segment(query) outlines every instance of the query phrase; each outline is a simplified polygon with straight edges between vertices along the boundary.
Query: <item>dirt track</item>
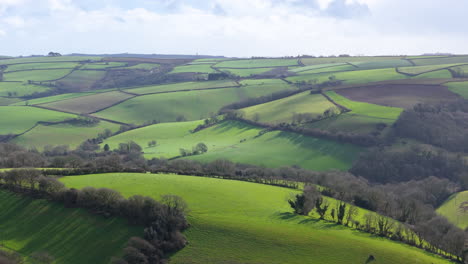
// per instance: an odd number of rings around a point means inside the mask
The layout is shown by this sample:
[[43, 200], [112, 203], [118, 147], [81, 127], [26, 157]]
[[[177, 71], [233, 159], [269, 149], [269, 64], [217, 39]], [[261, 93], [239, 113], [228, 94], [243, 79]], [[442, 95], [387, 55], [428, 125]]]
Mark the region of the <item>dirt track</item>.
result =
[[358, 87], [336, 90], [337, 93], [351, 100], [371, 103], [380, 105], [406, 108], [410, 108], [419, 103], [434, 103], [442, 101], [453, 100], [459, 98], [457, 95], [449, 91], [447, 87], [436, 85], [393, 85], [390, 84], [386, 85]]

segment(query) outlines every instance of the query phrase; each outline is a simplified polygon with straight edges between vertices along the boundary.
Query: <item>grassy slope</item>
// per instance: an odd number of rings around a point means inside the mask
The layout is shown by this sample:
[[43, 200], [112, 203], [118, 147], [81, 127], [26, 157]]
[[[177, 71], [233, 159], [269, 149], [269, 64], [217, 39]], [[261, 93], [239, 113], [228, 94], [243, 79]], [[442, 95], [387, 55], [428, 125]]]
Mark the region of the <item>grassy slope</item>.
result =
[[298, 73], [306, 71], [316, 70], [320, 69], [333, 68], [337, 66], [339, 66], [348, 65], [345, 63], [325, 63], [323, 64], [311, 65], [302, 67], [298, 67], [290, 70], [290, 72]]
[[351, 113], [361, 115], [372, 117], [391, 119], [396, 120], [399, 116], [403, 110], [401, 108], [382, 106], [368, 103], [352, 101], [340, 95], [333, 91], [329, 91], [325, 93], [333, 100], [337, 103], [347, 108], [352, 110]]
[[16, 93], [15, 97], [16, 96], [23, 96], [32, 94], [38, 92], [44, 92], [50, 90], [50, 88], [48, 87], [36, 85], [30, 85], [25, 83], [19, 82], [0, 82], [0, 96], [9, 96], [9, 93]]
[[397, 59], [390, 59], [386, 60], [368, 61], [363, 61], [353, 62], [353, 64], [357, 66], [361, 69], [372, 69], [387, 68], [391, 68], [407, 66], [412, 66], [412, 65], [409, 61], [405, 60]]
[[114, 132], [119, 129], [119, 125], [113, 124], [102, 120], [98, 125], [89, 127], [85, 126], [75, 126], [68, 124], [61, 124], [48, 126], [40, 125], [28, 132], [14, 139], [12, 142], [27, 147], [34, 147], [41, 150], [47, 145], [69, 145], [72, 150], [88, 139], [97, 137], [99, 133], [103, 133], [105, 129], [109, 129]]
[[174, 122], [178, 116], [183, 115], [188, 120], [198, 120], [208, 117], [211, 113], [215, 113], [222, 107], [228, 104], [249, 98], [263, 96], [286, 89], [294, 89], [283, 82], [280, 84], [270, 84], [245, 86], [238, 88], [228, 88], [211, 90], [182, 92], [162, 94], [148, 95], [134, 98], [115, 106], [95, 114], [97, 116], [127, 123], [141, 124], [147, 121], [157, 120], [161, 122]]
[[421, 74], [430, 71], [438, 70], [439, 69], [446, 68], [458, 65], [456, 64], [442, 64], [440, 65], [431, 65], [421, 66], [403, 67], [399, 67], [399, 71], [410, 74]]
[[215, 67], [220, 68], [243, 68], [268, 67], [291, 66], [298, 65], [298, 60], [296, 59], [251, 59], [247, 60], [236, 60], [226, 61], [216, 64]]
[[291, 122], [293, 113], [310, 113], [316, 116], [323, 114], [323, 112], [329, 108], [335, 106], [320, 94], [311, 94], [308, 91], [285, 98], [266, 103], [253, 106], [241, 109], [245, 114], [245, 118], [252, 119], [257, 114], [258, 114], [260, 122], [271, 123]]
[[468, 63], [468, 56], [451, 56], [453, 57], [443, 58], [436, 58], [416, 59], [411, 60], [418, 66], [430, 65], [441, 64], [447, 64], [464, 63]]
[[468, 82], [453, 82], [445, 84], [449, 89], [449, 90], [462, 96], [463, 98], [468, 99]]
[[25, 82], [29, 80], [36, 81], [46, 81], [58, 79], [62, 77], [63, 77], [71, 72], [71, 69], [58, 69], [54, 70], [40, 70], [22, 71], [9, 73], [5, 73], [4, 76], [4, 80], [7, 81], [23, 81]]
[[438, 70], [440, 71], [435, 71], [421, 74], [415, 77], [412, 78], [416, 79], [448, 79], [452, 78], [452, 74], [447, 70]]
[[188, 72], [203, 73], [214, 73], [217, 71], [211, 68], [211, 64], [197, 64], [195, 65], [185, 65], [176, 67], [169, 73], [184, 73]]
[[137, 69], [150, 70], [158, 67], [161, 65], [154, 63], [140, 63], [135, 65], [126, 67], [122, 67], [122, 69]]
[[[339, 169], [344, 170], [349, 168], [361, 150], [361, 148], [346, 144], [340, 144], [330, 141], [307, 137], [296, 134], [276, 131], [256, 137], [262, 129], [239, 122], [226, 121], [214, 126], [195, 133], [189, 132], [202, 122], [196, 121], [192, 122], [158, 124], [124, 133], [103, 141], [115, 149], [119, 143], [133, 140], [142, 145], [147, 158], [158, 157], [170, 158], [178, 156], [180, 148], [190, 149], [198, 143], [203, 142], [208, 146], [208, 153], [188, 158], [203, 161], [210, 161], [225, 158], [233, 161], [270, 167], [276, 167], [298, 165], [302, 167], [317, 170]], [[157, 146], [150, 148], [145, 147], [150, 140], [157, 140]], [[241, 140], [247, 141], [240, 143]]]
[[[300, 75], [310, 74], [325, 73], [331, 72], [350, 71], [357, 70], [357, 68], [353, 66], [346, 64], [342, 65], [340, 65], [332, 67], [320, 68], [304, 71], [297, 73]], [[312, 66], [307, 66], [310, 67]]]
[[265, 73], [275, 68], [262, 68], [244, 69], [236, 69], [222, 68], [221, 71], [235, 75], [241, 77], [248, 77], [252, 75]]
[[318, 122], [307, 124], [304, 126], [312, 128], [316, 128], [333, 132], [337, 132], [341, 131], [353, 133], [363, 134], [367, 134], [372, 132], [376, 130], [377, 125], [383, 123], [390, 127], [395, 121], [391, 119], [385, 119], [374, 117], [365, 116], [352, 114], [353, 113], [347, 113], [334, 117], [325, 119]]
[[22, 102], [21, 101], [21, 99], [15, 98], [0, 97], [0, 106], [6, 106], [18, 103]]
[[359, 62], [369, 62], [382, 61], [395, 60], [399, 60], [403, 57], [333, 57], [328, 58], [326, 57], [324, 58], [305, 58], [301, 59], [302, 63], [306, 65], [316, 65], [320, 64], [337, 63], [343, 63], [352, 62], [350, 63]]
[[0, 123], [0, 134], [10, 134], [8, 133], [18, 134], [23, 132], [32, 127], [39, 121], [61, 121], [65, 119], [75, 117], [75, 115], [68, 114], [54, 111], [36, 108], [32, 107], [12, 106], [2, 106], [0, 109], [0, 116], [2, 116]]
[[127, 240], [132, 236], [142, 236], [143, 227], [128, 226], [123, 219], [107, 218], [92, 215], [80, 209], [67, 209], [61, 205], [44, 200], [39, 200], [21, 196], [4, 191], [0, 191], [0, 219], [1, 241], [7, 248], [13, 249], [24, 255], [29, 255], [38, 251], [46, 251], [56, 258], [56, 263], [73, 264], [93, 263], [98, 264], [107, 264], [112, 256], [120, 255]]
[[235, 181], [175, 175], [127, 174], [103, 174], [61, 178], [67, 186], [78, 188], [87, 186], [106, 187], [118, 190], [127, 196], [135, 194], [149, 195], [155, 198], [168, 193], [182, 196], [188, 203], [191, 211], [189, 218], [192, 226], [186, 233], [190, 243], [186, 248], [172, 256], [171, 263], [178, 264], [214, 263], [247, 264], [267, 263], [272, 264], [286, 263], [290, 264], [317, 263], [337, 264], [364, 263], [370, 254], [374, 255], [378, 264], [403, 263], [429, 263], [440, 264], [448, 262], [439, 258], [431, 256], [418, 249], [384, 239], [375, 237], [326, 222], [304, 217], [292, 215], [285, 200], [294, 190], [264, 185]]
[[100, 57], [76, 56], [62, 56], [60, 57], [32, 57], [18, 58], [14, 58], [3, 60], [0, 61], [0, 65], [7, 65], [19, 63], [26, 63], [45, 62], [55, 62], [74, 61], [78, 61], [95, 60], [99, 60], [102, 58]]
[[453, 195], [441, 206], [437, 210], [438, 213], [444, 216], [451, 222], [462, 229], [468, 228], [468, 213], [465, 213], [460, 210], [459, 207], [463, 202], [468, 202], [468, 191], [464, 191]]
[[84, 65], [81, 69], [105, 69], [111, 67], [116, 67], [125, 66], [126, 64], [127, 63], [119, 62], [99, 62], [97, 63], [88, 63]]
[[230, 80], [222, 80], [220, 81], [194, 82], [186, 82], [171, 84], [151, 86], [147, 86], [138, 88], [127, 89], [126, 91], [133, 93], [142, 95], [152, 93], [164, 92], [184, 90], [191, 90], [211, 88], [237, 86], [237, 84]]
[[20, 64], [12, 65], [8, 66], [5, 72], [15, 71], [22, 70], [30, 70], [40, 69], [61, 68], [66, 68], [70, 69], [74, 68], [79, 65], [78, 63], [74, 62], [52, 62], [50, 63], [36, 63]]
[[80, 97], [95, 94], [91, 92], [87, 93], [69, 93], [52, 96], [38, 98], [19, 102], [14, 104], [15, 105], [23, 106], [26, 105], [35, 105], [49, 103], [64, 100]]
[[87, 96], [68, 99], [45, 104], [43, 106], [50, 108], [56, 109], [62, 111], [77, 113], [79, 114], [84, 113], [91, 113], [112, 105], [119, 102], [132, 97], [131, 95], [117, 91], [111, 91], [113, 92], [91, 94]]
[[79, 89], [83, 90], [90, 89], [96, 82], [104, 77], [106, 73], [105, 71], [80, 70], [77, 70], [72, 73], [65, 78], [59, 81], [60, 85], [67, 87], [70, 87]]
[[330, 76], [334, 75], [338, 80], [342, 80], [344, 84], [355, 84], [373, 82], [388, 80], [406, 79], [410, 77], [397, 73], [394, 68], [389, 68], [387, 69], [365, 70], [355, 71], [351, 71], [335, 73], [307, 74], [296, 76], [289, 77], [288, 80], [293, 82], [300, 81], [317, 80], [318, 82], [322, 82], [327, 81]]

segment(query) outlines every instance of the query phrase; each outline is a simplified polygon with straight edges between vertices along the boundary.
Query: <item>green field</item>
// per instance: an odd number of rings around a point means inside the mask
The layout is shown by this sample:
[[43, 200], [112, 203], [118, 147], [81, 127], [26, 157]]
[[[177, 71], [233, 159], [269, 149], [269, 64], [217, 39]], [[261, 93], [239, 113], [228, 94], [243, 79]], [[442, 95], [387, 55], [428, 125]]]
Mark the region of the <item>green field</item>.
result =
[[427, 263], [440, 264], [449, 262], [440, 258], [432, 256], [419, 249], [385, 239], [373, 236], [312, 218], [293, 215], [285, 200], [296, 190], [244, 182], [196, 177], [161, 174], [102, 174], [95, 175], [66, 177], [61, 179], [68, 187], [81, 188], [86, 186], [105, 187], [118, 190], [126, 196], [137, 194], [151, 196], [157, 199], [163, 194], [174, 194], [182, 196], [188, 203], [191, 210], [189, 220], [192, 226], [185, 234], [190, 242], [188, 246], [171, 257], [171, 263], [179, 264], [214, 263], [234, 263], [255, 264], [259, 263], [280, 264], [326, 263], [333, 264], [364, 263], [370, 254], [374, 255], [378, 264], [397, 263]]
[[328, 80], [329, 76], [335, 76], [338, 80], [342, 80], [344, 84], [359, 84], [371, 82], [375, 82], [387, 80], [391, 80], [408, 79], [409, 77], [402, 74], [397, 73], [394, 68], [389, 68], [387, 69], [364, 70], [356, 71], [352, 71], [333, 73], [310, 74], [306, 74], [297, 76], [288, 77], [287, 80], [294, 82], [307, 81], [312, 80], [316, 80], [320, 83]]
[[298, 67], [290, 70], [290, 72], [298, 73], [306, 71], [322, 69], [331, 68], [338, 66], [348, 65], [350, 64], [342, 63], [328, 63], [324, 64], [316, 64], [302, 67]]
[[7, 106], [13, 104], [19, 103], [21, 100], [17, 98], [10, 98], [4, 97], [0, 97], [0, 106]]
[[96, 69], [105, 69], [115, 67], [122, 67], [127, 65], [127, 63], [119, 62], [97, 62], [95, 63], [88, 63], [84, 65], [81, 69], [87, 69], [85, 70]]
[[173, 69], [170, 73], [214, 73], [217, 71], [212, 68], [211, 69], [211, 64], [198, 64], [194, 65], [188, 65], [178, 66]]
[[430, 65], [443, 64], [455, 64], [468, 63], [468, 56], [450, 56], [452, 57], [436, 58], [414, 59], [411, 60], [418, 66]]
[[347, 64], [342, 64], [344, 65], [340, 65], [331, 67], [322, 68], [312, 69], [306, 71], [302, 71], [298, 73], [299, 75], [308, 74], [325, 73], [332, 72], [351, 71], [356, 70], [357, 68], [351, 65]]
[[309, 113], [316, 118], [324, 113], [328, 109], [335, 106], [323, 96], [320, 94], [311, 94], [307, 91], [289, 97], [241, 109], [247, 119], [253, 119], [258, 118], [258, 121], [265, 123], [290, 123], [292, 120], [293, 113]]
[[25, 96], [37, 93], [49, 91], [51, 88], [49, 87], [30, 84], [28, 84], [21, 82], [1, 82], [0, 80], [0, 96], [10, 96], [10, 94], [15, 96]]
[[401, 57], [361, 57], [357, 56], [359, 57], [333, 57], [311, 58], [302, 58], [301, 60], [304, 65], [316, 65], [320, 64], [339, 63], [345, 63], [349, 62], [351, 63], [358, 62], [362, 63], [363, 62], [372, 62], [383, 61], [396, 60], [400, 60], [403, 58]]
[[5, 191], [0, 191], [0, 225], [2, 246], [16, 251], [24, 256], [28, 256], [35, 252], [46, 251], [56, 259], [55, 263], [79, 264], [88, 263], [109, 263], [111, 256], [119, 256], [128, 239], [133, 236], [142, 236], [143, 227], [129, 226], [123, 219], [107, 218], [92, 215], [81, 209], [65, 208], [61, 205], [45, 200], [40, 200], [22, 196]]
[[248, 77], [252, 75], [262, 74], [263, 73], [268, 72], [274, 69], [275, 68], [262, 68], [244, 69], [238, 69], [222, 68], [221, 71], [234, 75], [241, 77]]
[[21, 81], [25, 82], [29, 80], [40, 82], [41, 81], [46, 81], [55, 80], [61, 78], [70, 73], [72, 69], [61, 69], [49, 70], [45, 69], [43, 70], [39, 70], [23, 71], [7, 73], [4, 74], [4, 81]]
[[468, 99], [468, 82], [452, 82], [445, 84], [449, 89], [451, 91], [461, 96], [466, 99]]
[[77, 70], [72, 73], [65, 78], [57, 82], [57, 85], [65, 87], [73, 90], [74, 92], [79, 91], [88, 90], [92, 88], [94, 84], [105, 76], [106, 72], [104, 71], [82, 70]]
[[441, 206], [437, 210], [437, 212], [445, 217], [452, 223], [459, 227], [459, 228], [464, 229], [468, 227], [468, 211], [464, 212], [459, 206], [464, 202], [468, 202], [468, 191], [464, 191], [453, 195]]
[[128, 92], [142, 95], [146, 94], [166, 92], [186, 90], [196, 90], [212, 88], [223, 87], [228, 87], [239, 86], [236, 82], [229, 80], [219, 80], [221, 81], [216, 81], [194, 82], [186, 82], [171, 84], [163, 85], [149, 86], [137, 88], [127, 89]]
[[0, 115], [2, 118], [0, 129], [0, 135], [13, 134], [18, 134], [23, 132], [33, 127], [37, 122], [41, 121], [45, 121], [54, 122], [76, 117], [75, 115], [68, 114], [49, 110], [31, 107], [13, 106], [2, 106], [0, 109]]
[[113, 132], [116, 132], [120, 126], [109, 122], [101, 121], [100, 123], [94, 126], [75, 126], [70, 124], [44, 125], [39, 125], [30, 131], [20, 136], [15, 138], [12, 142], [25, 147], [30, 148], [34, 147], [42, 151], [46, 145], [68, 145], [72, 150], [88, 139], [97, 137], [99, 133], [103, 133], [105, 129], [109, 129]]
[[309, 123], [304, 126], [310, 128], [315, 128], [329, 131], [334, 133], [339, 132], [344, 132], [360, 134], [368, 134], [376, 130], [378, 124], [384, 124], [388, 127], [392, 125], [395, 120], [391, 119], [380, 118], [361, 115], [354, 114], [350, 113], [346, 113], [340, 115], [322, 120], [318, 122]]
[[83, 96], [44, 104], [41, 105], [48, 108], [56, 109], [60, 111], [71, 112], [79, 114], [84, 113], [92, 113], [104, 108], [108, 107], [117, 103], [133, 97], [133, 96], [128, 94], [117, 91], [111, 91], [113, 92], [90, 94], [92, 95]]
[[46, 62], [68, 62], [70, 61], [75, 62], [91, 60], [99, 60], [103, 59], [101, 57], [79, 56], [68, 56], [52, 57], [48, 57], [45, 56], [41, 57], [31, 57], [17, 58], [13, 58], [2, 60], [0, 60], [0, 65], [7, 65], [21, 63], [27, 63]]
[[52, 96], [44, 97], [18, 102], [13, 105], [15, 105], [19, 106], [30, 105], [36, 105], [48, 103], [65, 100], [80, 97], [95, 94], [91, 92], [87, 93], [69, 93]]
[[248, 60], [236, 60], [224, 61], [215, 65], [216, 68], [251, 68], [262, 67], [266, 68], [271, 67], [289, 66], [293, 66], [298, 65], [298, 59], [250, 59]]
[[150, 70], [156, 68], [157, 68], [161, 65], [154, 63], [141, 63], [131, 66], [123, 67], [119, 69], [135, 69]]
[[19, 64], [9, 65], [5, 71], [6, 72], [16, 71], [44, 69], [63, 68], [72, 69], [80, 65], [79, 63], [73, 62], [52, 62], [50, 63], [35, 63]]
[[276, 84], [272, 85], [260, 85], [244, 86], [236, 88], [228, 88], [171, 93], [148, 95], [136, 97], [110, 108], [95, 114], [96, 116], [126, 123], [142, 124], [147, 121], [156, 120], [160, 122], [172, 122], [183, 116], [187, 120], [198, 120], [208, 117], [212, 114], [217, 113], [220, 108], [228, 104], [249, 98], [258, 97], [266, 95], [286, 89], [293, 89], [283, 82], [281, 85]]
[[332, 100], [341, 105], [347, 108], [352, 110], [351, 113], [353, 114], [366, 116], [370, 117], [383, 118], [393, 120], [397, 120], [403, 109], [400, 108], [383, 106], [368, 103], [352, 101], [340, 95], [333, 91], [329, 91], [325, 93], [332, 99]]
[[361, 69], [372, 69], [387, 68], [391, 68], [408, 66], [412, 66], [412, 65], [409, 61], [400, 59], [389, 59], [387, 60], [367, 61], [357, 61], [352, 63], [352, 64], [357, 66]]
[[431, 65], [421, 66], [403, 67], [399, 67], [398, 70], [404, 73], [412, 74], [413, 75], [417, 75], [428, 72], [433, 71], [440, 69], [452, 67], [458, 65], [456, 64], [444, 64], [440, 65]]
[[416, 79], [451, 79], [452, 77], [452, 75], [449, 70], [440, 70], [438, 71], [434, 71], [426, 73], [421, 74], [415, 77], [412, 78]]

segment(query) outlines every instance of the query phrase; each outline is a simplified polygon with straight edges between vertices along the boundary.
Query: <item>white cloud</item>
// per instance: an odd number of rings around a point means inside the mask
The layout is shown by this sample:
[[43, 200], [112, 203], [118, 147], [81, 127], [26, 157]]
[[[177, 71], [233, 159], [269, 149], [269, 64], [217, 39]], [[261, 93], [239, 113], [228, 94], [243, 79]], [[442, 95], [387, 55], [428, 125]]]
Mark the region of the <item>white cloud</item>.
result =
[[463, 4], [459, 10], [442, 9], [446, 1], [455, 4], [458, 0], [415, 0], [411, 3], [405, 0], [211, 0], [200, 6], [189, 0], [167, 1], [166, 5], [178, 5], [175, 10], [153, 9], [143, 5], [137, 8], [126, 8], [116, 0], [97, 8], [84, 8], [77, 5], [77, 0], [37, 0], [33, 2], [9, 0], [0, 0], [0, 11], [3, 3], [7, 14], [0, 18], [0, 27], [3, 31], [2, 51], [12, 55], [45, 53], [53, 49], [62, 53], [81, 52], [96, 53], [129, 52], [144, 53], [215, 54], [233, 56], [276, 56], [305, 54], [322, 55], [343, 53], [358, 54], [404, 54], [443, 51], [468, 53], [468, 30], [464, 26], [464, 10], [468, 9], [468, 4]]

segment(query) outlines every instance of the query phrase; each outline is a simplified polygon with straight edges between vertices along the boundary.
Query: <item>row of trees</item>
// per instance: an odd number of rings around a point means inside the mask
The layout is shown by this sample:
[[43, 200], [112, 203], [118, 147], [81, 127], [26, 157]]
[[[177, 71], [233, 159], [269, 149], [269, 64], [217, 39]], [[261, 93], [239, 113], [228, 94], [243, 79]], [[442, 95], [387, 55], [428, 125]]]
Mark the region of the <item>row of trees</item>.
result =
[[[107, 217], [116, 216], [126, 218], [129, 223], [144, 226], [144, 239], [136, 238], [131, 239], [122, 259], [115, 260], [119, 263], [162, 263], [167, 255], [184, 247], [187, 242], [181, 232], [189, 226], [185, 216], [188, 210], [186, 203], [180, 197], [173, 195], [164, 195], [159, 202], [149, 197], [137, 195], [125, 199], [118, 191], [105, 188], [98, 189], [91, 187], [86, 187], [80, 190], [67, 188], [55, 178], [43, 176], [41, 171], [33, 169], [18, 169], [0, 173], [0, 183], [6, 189], [37, 197], [45, 197], [63, 203], [66, 207], [83, 208], [95, 214], [103, 215]], [[152, 250], [146, 251], [149, 246]], [[146, 247], [140, 247], [143, 243]]]

